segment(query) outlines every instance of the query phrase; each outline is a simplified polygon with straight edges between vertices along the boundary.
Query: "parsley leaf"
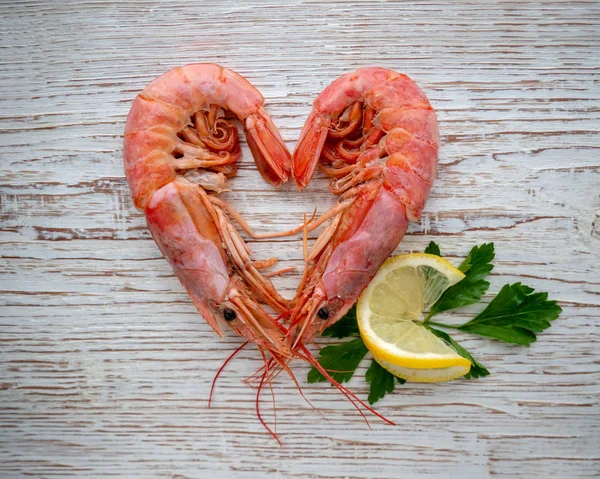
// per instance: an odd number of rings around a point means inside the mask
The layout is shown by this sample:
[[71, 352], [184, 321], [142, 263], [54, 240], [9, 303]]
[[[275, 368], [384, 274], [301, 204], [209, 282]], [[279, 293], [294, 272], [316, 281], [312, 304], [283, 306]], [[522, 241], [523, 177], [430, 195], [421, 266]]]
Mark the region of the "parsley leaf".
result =
[[495, 255], [493, 243], [488, 243], [473, 247], [466, 259], [461, 264], [459, 268], [466, 276], [461, 281], [447, 289], [432, 307], [428, 316], [425, 322], [434, 315], [444, 311], [468, 305], [479, 302], [482, 295], [486, 292], [491, 284], [482, 278], [488, 275], [493, 268], [491, 262]]
[[458, 329], [480, 335], [490, 337], [511, 343], [528, 346], [537, 339], [536, 334], [543, 331], [551, 326], [551, 321], [555, 320], [562, 311], [561, 307], [557, 305], [557, 301], [548, 301], [548, 293], [534, 293], [534, 289], [520, 283], [505, 285], [487, 307], [472, 320], [458, 327]]
[[471, 362], [471, 369], [464, 377], [467, 379], [483, 377], [487, 376], [491, 373], [480, 363], [465, 349], [459, 344], [449, 335], [445, 332], [429, 327], [427, 327], [431, 332], [445, 341], [455, 349], [457, 353]]
[[370, 383], [370, 388], [368, 398], [369, 404], [373, 405], [377, 401], [384, 397], [386, 393], [392, 393], [395, 387], [395, 378], [402, 384], [406, 381], [396, 377], [380, 365], [373, 359], [365, 375], [365, 380]]
[[353, 305], [351, 309], [338, 321], [323, 331], [322, 336], [328, 336], [336, 338], [343, 338], [351, 336], [358, 336], [359, 332], [356, 314], [356, 305]]
[[[334, 379], [340, 383], [346, 382], [350, 380], [359, 364], [368, 351], [361, 338], [357, 338], [348, 342], [337, 345], [330, 345], [323, 348], [320, 352], [318, 361], [331, 376]], [[307, 378], [308, 383], [323, 382], [328, 380], [313, 366], [309, 372]]]
[[428, 245], [424, 251], [426, 254], [430, 254], [442, 257], [441, 252], [439, 247], [434, 241], [430, 241], [429, 245]]

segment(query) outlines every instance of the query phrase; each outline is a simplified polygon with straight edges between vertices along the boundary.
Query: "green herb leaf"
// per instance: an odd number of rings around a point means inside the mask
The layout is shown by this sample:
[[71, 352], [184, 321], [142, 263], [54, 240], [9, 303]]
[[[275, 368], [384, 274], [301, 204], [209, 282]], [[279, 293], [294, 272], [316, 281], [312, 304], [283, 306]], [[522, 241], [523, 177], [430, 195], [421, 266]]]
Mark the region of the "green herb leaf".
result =
[[368, 398], [369, 404], [373, 405], [377, 401], [384, 397], [386, 393], [392, 393], [395, 387], [395, 376], [381, 366], [373, 359], [365, 375], [365, 380], [370, 383], [370, 388]]
[[557, 305], [557, 301], [548, 301], [548, 293], [534, 293], [534, 289], [520, 283], [505, 285], [487, 307], [472, 320], [458, 327], [458, 329], [480, 335], [494, 338], [511, 343], [528, 346], [537, 339], [536, 334], [550, 327], [552, 321], [556, 319], [562, 311], [561, 307]]
[[467, 379], [483, 377], [487, 376], [491, 373], [480, 363], [465, 349], [459, 344], [449, 335], [445, 332], [429, 327], [428, 328], [431, 332], [445, 341], [455, 349], [457, 353], [471, 362], [471, 369], [464, 377]]
[[[467, 273], [474, 269], [479, 269], [477, 278], [486, 276], [491, 270], [485, 270], [484, 266], [488, 265], [495, 257], [494, 243], [485, 243], [480, 246], [474, 246], [467, 257], [458, 268], [466, 274]], [[476, 273], [472, 272], [470, 273], [473, 275]]]
[[495, 255], [493, 242], [473, 247], [466, 259], [461, 264], [459, 268], [466, 276], [461, 281], [447, 289], [432, 307], [429, 314], [428, 319], [434, 315], [444, 311], [477, 303], [489, 287], [490, 283], [482, 279], [488, 275], [493, 268], [491, 262]]
[[424, 251], [426, 254], [430, 254], [442, 257], [439, 246], [433, 241], [431, 241]]
[[359, 332], [356, 314], [356, 305], [353, 305], [351, 309], [338, 321], [323, 331], [322, 336], [328, 336], [336, 338], [343, 338], [351, 336], [358, 336]]
[[[331, 376], [334, 379], [340, 383], [346, 382], [350, 380], [359, 364], [368, 351], [361, 338], [357, 338], [348, 342], [337, 345], [330, 345], [323, 348], [320, 352], [318, 361]], [[307, 376], [308, 383], [322, 382], [328, 380], [313, 366]]]

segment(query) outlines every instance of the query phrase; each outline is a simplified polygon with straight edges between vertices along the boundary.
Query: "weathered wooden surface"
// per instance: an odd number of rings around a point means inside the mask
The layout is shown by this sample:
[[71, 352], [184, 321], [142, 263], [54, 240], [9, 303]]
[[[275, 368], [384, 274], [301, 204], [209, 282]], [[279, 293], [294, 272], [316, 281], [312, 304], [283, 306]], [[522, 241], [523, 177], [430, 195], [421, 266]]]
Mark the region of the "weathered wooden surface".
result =
[[[256, 2], [51, 2], [5, 1], [1, 3], [0, 152], [1, 157], [0, 466], [0, 477], [319, 477], [386, 478], [409, 477], [590, 477], [600, 475], [600, 375], [598, 321], [600, 314], [600, 85], [600, 8], [597, 2], [418, 3], [290, 2], [285, 6]], [[373, 420], [371, 430], [340, 395], [327, 385], [306, 385], [305, 392], [328, 418], [328, 423], [302, 401], [292, 383], [282, 377], [276, 384], [278, 430], [285, 447], [280, 449], [259, 424], [254, 413], [254, 392], [240, 381], [261, 365], [256, 351], [248, 350], [223, 374], [212, 409], [205, 405], [214, 371], [240, 341], [232, 335], [220, 341], [198, 315], [147, 232], [142, 214], [133, 208], [122, 172], [121, 137], [130, 102], [149, 80], [173, 66], [195, 61], [221, 62], [246, 76], [264, 93], [269, 111], [292, 149], [315, 95], [334, 78], [359, 66], [380, 65], [406, 72], [422, 86], [438, 113], [442, 138], [439, 176], [421, 223], [414, 225], [397, 251], [417, 251], [434, 238], [456, 262], [476, 243], [495, 241], [498, 251], [491, 292], [508, 282], [522, 281], [559, 299], [565, 313], [529, 350], [459, 335], [493, 373], [489, 378], [438, 385], [405, 385], [378, 405], [378, 410], [399, 423], [394, 428]], [[302, 195], [287, 186], [277, 191], [261, 182], [245, 146], [242, 167], [227, 200], [239, 207], [253, 227], [264, 231], [295, 225], [316, 205], [334, 204], [321, 174]], [[301, 242], [287, 239], [275, 245], [285, 265], [301, 266]], [[300, 274], [289, 274], [275, 282], [290, 297]], [[273, 242], [251, 242], [256, 258], [270, 257]], [[364, 367], [350, 385], [365, 399]], [[296, 363], [295, 370], [304, 385], [306, 368]], [[262, 407], [268, 417], [268, 393]]]

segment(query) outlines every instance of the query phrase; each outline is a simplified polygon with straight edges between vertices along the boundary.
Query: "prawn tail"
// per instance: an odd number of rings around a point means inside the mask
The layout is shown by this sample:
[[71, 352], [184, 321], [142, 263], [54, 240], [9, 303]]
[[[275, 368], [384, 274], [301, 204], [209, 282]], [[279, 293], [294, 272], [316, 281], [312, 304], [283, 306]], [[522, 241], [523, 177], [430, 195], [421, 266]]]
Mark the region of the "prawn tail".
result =
[[257, 168], [265, 180], [276, 186], [289, 180], [291, 165], [291, 155], [284, 143], [277, 129], [262, 107], [260, 107], [245, 119], [244, 125], [247, 141], [253, 155], [255, 162]]
[[303, 129], [293, 156], [293, 176], [296, 184], [299, 190], [305, 189], [313, 175], [319, 161], [328, 133], [331, 122], [331, 118], [327, 115], [319, 114], [318, 111], [313, 111], [307, 120]]

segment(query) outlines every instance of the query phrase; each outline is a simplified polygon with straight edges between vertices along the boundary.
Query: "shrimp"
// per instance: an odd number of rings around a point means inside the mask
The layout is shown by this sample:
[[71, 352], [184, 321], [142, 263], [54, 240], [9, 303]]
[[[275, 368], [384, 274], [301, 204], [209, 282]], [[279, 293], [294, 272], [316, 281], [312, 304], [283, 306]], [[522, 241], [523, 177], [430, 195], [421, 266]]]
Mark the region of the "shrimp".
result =
[[230, 120], [236, 118], [243, 123], [246, 137], [257, 167], [264, 179], [275, 185], [288, 181], [291, 167], [291, 157], [277, 129], [263, 108], [264, 98], [248, 81], [233, 71], [214, 64], [192, 64], [170, 70], [147, 85], [134, 101], [126, 122], [124, 142], [124, 168], [135, 206], [144, 211], [152, 236], [205, 321], [222, 337], [223, 333], [218, 318], [222, 318], [238, 334], [248, 341], [278, 357], [287, 357], [290, 348], [285, 339], [286, 329], [269, 315], [259, 303], [266, 303], [281, 315], [288, 310], [288, 301], [279, 295], [268, 278], [258, 270], [272, 264], [274, 260], [252, 262], [248, 247], [231, 221], [230, 216], [252, 237], [284, 236], [298, 231], [259, 235], [254, 233], [240, 215], [215, 194], [227, 189], [227, 180], [236, 174], [236, 162], [241, 154], [237, 128]]
[[[227, 181], [237, 174], [236, 163], [241, 154], [237, 129], [230, 119], [236, 118], [243, 123], [247, 141], [258, 169], [265, 180], [277, 186], [290, 178], [292, 158], [272, 121], [263, 108], [264, 98], [249, 82], [235, 72], [214, 64], [193, 64], [170, 70], [147, 85], [134, 101], [126, 122], [124, 142], [124, 162], [125, 172], [135, 206], [143, 211], [152, 236], [201, 315], [217, 334], [223, 335], [219, 318], [223, 319], [245, 341], [225, 362], [215, 377], [211, 391], [223, 367], [248, 344], [257, 345], [265, 364], [258, 374], [256, 410], [263, 426], [278, 440], [276, 433], [269, 428], [260, 416], [259, 399], [262, 388], [281, 370], [286, 371], [303, 393], [287, 363], [294, 357], [301, 357], [316, 366], [330, 381], [335, 382], [305, 347], [292, 354], [289, 330], [278, 320], [289, 315], [289, 302], [279, 295], [266, 275], [258, 270], [272, 265], [277, 259], [252, 261], [248, 247], [233, 224], [232, 219], [252, 238], [288, 236], [313, 227], [312, 219], [297, 228], [287, 231], [260, 235], [255, 233], [237, 211], [217, 196], [227, 189]], [[335, 385], [363, 415], [359, 404], [390, 423], [341, 385]], [[274, 320], [261, 305], [269, 305], [280, 316]]]
[[[306, 188], [318, 164], [331, 179], [330, 190], [341, 198], [336, 206], [305, 228], [304, 242], [306, 268], [290, 313], [289, 339], [293, 350], [305, 350], [304, 345], [342, 317], [351, 307], [385, 260], [395, 249], [402, 239], [410, 222], [418, 219], [424, 206], [435, 176], [438, 156], [439, 138], [436, 115], [425, 95], [409, 77], [384, 68], [363, 68], [338, 78], [318, 96], [302, 132], [293, 156], [293, 177], [299, 189]], [[306, 234], [330, 219], [331, 223], [323, 230], [309, 251], [306, 242]]]

